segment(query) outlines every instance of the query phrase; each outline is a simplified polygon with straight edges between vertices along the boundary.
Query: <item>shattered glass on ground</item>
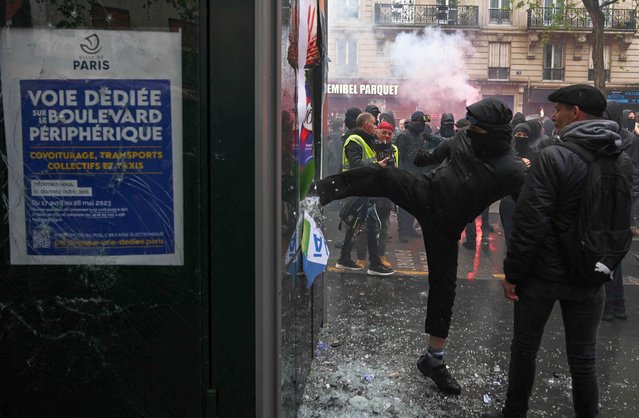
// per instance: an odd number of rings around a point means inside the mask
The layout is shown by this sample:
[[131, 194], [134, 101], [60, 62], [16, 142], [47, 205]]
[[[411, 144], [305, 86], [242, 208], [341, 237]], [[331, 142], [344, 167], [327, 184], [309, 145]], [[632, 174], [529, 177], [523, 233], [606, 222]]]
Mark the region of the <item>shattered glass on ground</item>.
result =
[[[486, 268], [476, 269], [474, 255], [460, 248], [457, 295], [450, 335], [444, 356], [451, 373], [462, 386], [462, 395], [441, 395], [433, 382], [421, 375], [415, 364], [426, 347], [426, 336], [423, 331], [428, 289], [428, 277], [407, 276], [373, 277], [358, 273], [330, 272], [324, 275], [327, 282], [327, 320], [320, 333], [298, 417], [476, 417], [502, 407], [505, 399], [512, 327], [512, 304], [505, 300], [499, 281], [493, 275], [494, 259], [503, 259], [503, 246], [498, 243], [504, 238], [491, 233], [491, 251], [478, 251]], [[600, 403], [602, 417], [639, 417], [639, 403], [635, 400], [639, 389], [639, 338], [634, 331], [639, 315], [639, 287], [628, 284], [625, 288], [628, 320], [600, 324], [597, 368], [600, 385]], [[529, 417], [573, 417], [570, 375], [565, 353], [565, 341], [561, 315], [557, 304], [547, 324], [537, 362], [537, 375], [530, 403]], [[342, 237], [329, 220], [327, 237], [337, 240]], [[636, 274], [639, 266], [623, 264], [625, 274]], [[390, 250], [400, 247], [395, 234], [389, 243]], [[414, 251], [423, 251], [423, 246], [416, 242]], [[478, 274], [464, 278], [466, 271], [474, 271]], [[634, 241], [633, 250], [639, 249], [639, 241]]]

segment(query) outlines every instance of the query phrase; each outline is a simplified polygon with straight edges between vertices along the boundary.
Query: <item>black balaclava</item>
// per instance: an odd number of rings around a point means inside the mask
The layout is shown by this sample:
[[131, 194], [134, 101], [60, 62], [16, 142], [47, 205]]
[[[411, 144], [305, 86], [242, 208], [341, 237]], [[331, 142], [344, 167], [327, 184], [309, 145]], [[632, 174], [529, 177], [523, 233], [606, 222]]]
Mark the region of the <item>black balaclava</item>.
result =
[[[521, 155], [526, 153], [530, 151], [530, 148], [532, 133], [531, 134], [530, 124], [526, 123], [520, 123], [513, 128], [513, 136], [514, 148], [517, 153]], [[518, 132], [524, 132], [526, 135], [526, 137], [518, 137], [514, 135]]]
[[440, 130], [439, 135], [443, 138], [449, 138], [454, 136], [455, 132], [454, 127], [455, 129], [455, 122], [454, 117], [452, 113], [444, 113], [441, 119]]
[[488, 158], [503, 155], [512, 150], [511, 142], [512, 140], [512, 128], [510, 124], [512, 117], [512, 112], [505, 104], [494, 98], [486, 98], [470, 105], [466, 108], [469, 115], [477, 119], [477, 126], [487, 131], [485, 134], [467, 130], [467, 134], [471, 140], [471, 145], [477, 157], [482, 158]]
[[411, 116], [411, 121], [410, 125], [408, 129], [413, 135], [417, 135], [424, 131], [426, 124], [426, 115], [421, 111], [415, 111]]
[[408, 130], [412, 133], [415, 134], [419, 134], [423, 132], [426, 126], [425, 121], [421, 120], [417, 120], [415, 121], [411, 120]]
[[635, 118], [631, 118], [629, 117], [630, 113], [634, 113], [633, 111], [629, 110], [624, 110], [623, 112], [623, 116], [625, 123], [625, 127], [632, 132], [635, 128], [635, 124], [636, 120]]

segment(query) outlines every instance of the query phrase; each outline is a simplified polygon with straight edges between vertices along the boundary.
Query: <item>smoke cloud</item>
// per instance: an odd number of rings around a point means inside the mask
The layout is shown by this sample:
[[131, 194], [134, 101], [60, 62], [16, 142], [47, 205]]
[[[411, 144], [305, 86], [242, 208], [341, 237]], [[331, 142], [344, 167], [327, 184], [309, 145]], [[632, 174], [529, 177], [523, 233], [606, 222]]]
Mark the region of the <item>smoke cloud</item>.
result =
[[400, 85], [400, 95], [404, 98], [416, 102], [419, 110], [429, 113], [437, 113], [450, 112], [457, 114], [465, 113], [464, 107], [481, 99], [481, 95], [478, 89], [469, 84], [467, 72], [468, 68], [465, 57], [473, 53], [473, 45], [465, 36], [461, 30], [454, 33], [446, 33], [438, 28], [425, 28], [422, 32], [400, 33], [389, 46], [393, 68], [393, 76], [404, 80]]

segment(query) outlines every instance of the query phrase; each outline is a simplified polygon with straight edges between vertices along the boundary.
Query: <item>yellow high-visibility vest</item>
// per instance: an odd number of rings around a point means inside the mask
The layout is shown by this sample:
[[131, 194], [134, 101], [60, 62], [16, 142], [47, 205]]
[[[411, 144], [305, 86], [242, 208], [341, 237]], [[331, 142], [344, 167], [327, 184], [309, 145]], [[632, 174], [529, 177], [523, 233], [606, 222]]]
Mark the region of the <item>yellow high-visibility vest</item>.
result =
[[345, 149], [348, 143], [353, 141], [358, 143], [362, 148], [363, 152], [362, 160], [365, 162], [376, 163], [377, 161], [375, 152], [369, 147], [361, 136], [354, 134], [352, 134], [345, 140], [342, 152], [342, 171], [347, 171], [350, 167], [349, 161], [346, 156]]

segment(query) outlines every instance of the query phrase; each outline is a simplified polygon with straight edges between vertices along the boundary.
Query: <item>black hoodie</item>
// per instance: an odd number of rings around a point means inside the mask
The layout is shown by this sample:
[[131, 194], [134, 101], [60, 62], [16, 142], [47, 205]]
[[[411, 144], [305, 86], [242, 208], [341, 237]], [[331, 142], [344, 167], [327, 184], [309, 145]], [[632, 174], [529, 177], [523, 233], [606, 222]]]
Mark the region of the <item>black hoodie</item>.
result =
[[408, 130], [399, 135], [396, 141], [396, 146], [398, 147], [399, 159], [399, 167], [411, 172], [418, 173], [423, 171], [412, 163], [417, 153], [425, 147], [424, 140], [422, 135], [425, 128], [425, 122], [411, 122]]
[[441, 118], [440, 128], [439, 135], [442, 139], [446, 139], [451, 138], [455, 135], [455, 121], [454, 117], [452, 113], [444, 113]]
[[[488, 134], [482, 138], [471, 140], [468, 129], [460, 130], [451, 140], [445, 141], [432, 150], [419, 152], [415, 160], [416, 165], [423, 165], [433, 163], [441, 163], [438, 167], [425, 175], [431, 181], [434, 214], [442, 229], [449, 232], [451, 237], [458, 239], [466, 224], [473, 220], [489, 205], [507, 195], [519, 193], [527, 169], [521, 159], [517, 157], [511, 146], [511, 132], [509, 122], [511, 118], [511, 111], [499, 101], [489, 98], [476, 103], [467, 108], [472, 115], [480, 120], [480, 126], [488, 130]], [[476, 141], [482, 141], [479, 147], [472, 145]], [[480, 148], [481, 156], [476, 152], [476, 148]]]
[[[564, 147], [552, 145], [540, 151], [535, 162], [531, 167], [517, 203], [516, 210], [513, 218], [514, 224], [504, 265], [504, 272], [508, 281], [513, 284], [524, 285], [529, 280], [538, 280], [548, 282], [566, 283], [567, 273], [564, 258], [558, 243], [558, 231], [566, 231], [577, 216], [579, 205], [583, 191], [583, 184], [587, 171], [587, 165], [576, 153]], [[622, 151], [616, 144], [621, 138], [616, 132], [618, 125], [610, 120], [595, 119], [575, 122], [563, 128], [559, 134], [563, 141], [576, 143], [591, 152], [603, 154], [612, 157], [619, 155]], [[630, 179], [631, 173], [630, 160], [625, 156], [622, 166]]]
[[476, 156], [484, 159], [502, 155], [511, 150], [511, 144], [512, 126], [509, 124], [512, 117], [512, 111], [500, 101], [494, 98], [486, 98], [467, 107], [468, 114], [477, 119], [477, 126], [488, 131], [485, 135], [469, 130], [467, 135], [470, 137], [472, 146]]
[[527, 122], [526, 121], [526, 119], [522, 112], [518, 112], [516, 113], [515, 113], [511, 121], [511, 124], [513, 127], [521, 123]]
[[[532, 155], [534, 151], [532, 146], [533, 142], [530, 125], [527, 123], [521, 123], [516, 125], [513, 129], [513, 147], [517, 153], [519, 157], [531, 159]], [[519, 137], [515, 135], [518, 132], [522, 132], [527, 136], [523, 137]]]

